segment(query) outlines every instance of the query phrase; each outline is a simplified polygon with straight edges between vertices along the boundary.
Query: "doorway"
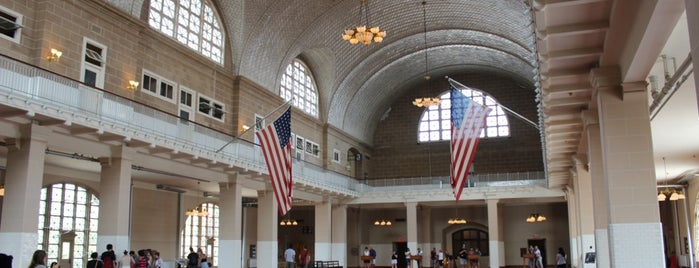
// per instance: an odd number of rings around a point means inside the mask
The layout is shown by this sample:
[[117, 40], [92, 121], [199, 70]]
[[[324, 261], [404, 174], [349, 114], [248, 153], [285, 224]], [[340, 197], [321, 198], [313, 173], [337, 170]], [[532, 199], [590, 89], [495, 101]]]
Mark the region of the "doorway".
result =
[[543, 267], [547, 267], [546, 246], [546, 239], [528, 239], [528, 245], [537, 246], [541, 252], [542, 258]]
[[408, 248], [407, 246], [407, 242], [393, 242], [393, 250], [396, 252], [398, 265], [397, 267], [401, 268], [403, 267], [407, 267], [407, 263], [408, 264], [406, 260], [405, 253], [406, 252]]
[[58, 263], [60, 267], [73, 267], [73, 263], [74, 255], [73, 257], [74, 249], [74, 243], [76, 234], [73, 230], [61, 233], [60, 238], [60, 245], [58, 249], [59, 256]]

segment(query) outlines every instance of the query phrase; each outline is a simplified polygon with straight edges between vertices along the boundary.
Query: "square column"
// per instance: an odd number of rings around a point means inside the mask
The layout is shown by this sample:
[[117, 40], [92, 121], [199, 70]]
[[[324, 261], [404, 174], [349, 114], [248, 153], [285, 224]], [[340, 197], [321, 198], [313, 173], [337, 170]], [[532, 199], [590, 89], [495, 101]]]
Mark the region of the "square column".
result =
[[[258, 267], [277, 267], [279, 254], [278, 247], [278, 215], [279, 211], [277, 205], [274, 193], [271, 189], [264, 191], [258, 191], [258, 196], [257, 247], [257, 263]], [[286, 249], [286, 245], [284, 245], [284, 249]]]
[[593, 86], [598, 90], [597, 98], [602, 154], [604, 184], [608, 194], [608, 226], [610, 261], [611, 267], [664, 267], [663, 240], [657, 198], [647, 91], [645, 82], [618, 84], [619, 71], [616, 67], [592, 69]]
[[[606, 196], [598, 192], [600, 200], [595, 199], [595, 193], [592, 189], [592, 180], [591, 175], [587, 168], [587, 157], [579, 156], [574, 156], [573, 160], [575, 164], [574, 198], [568, 198], [569, 202], [569, 212], [573, 206], [576, 212], [568, 217], [574, 217], [578, 220], [569, 219], [569, 222], [574, 223], [577, 227], [577, 245], [574, 250], [571, 244], [570, 260], [571, 264], [583, 263], [583, 259], [586, 252], [594, 251], [595, 245], [595, 219], [599, 218], [606, 219], [606, 212], [598, 216], [593, 200], [601, 207], [601, 211], [606, 211]], [[598, 129], [597, 120], [592, 118], [587, 118], [589, 113], [584, 113], [583, 118], [586, 133], [589, 129], [591, 135], [596, 135], [596, 137], [588, 137], [585, 139], [590, 139], [594, 141], [595, 150], [594, 155], [598, 160], [601, 157], [599, 147]], [[600, 221], [600, 229], [606, 230], [606, 221]], [[602, 171], [599, 167], [600, 163], [594, 162], [598, 167], [596, 171]], [[601, 172], [598, 173], [598, 178], [601, 182]], [[603, 184], [598, 182], [596, 186], [602, 186]], [[592, 146], [588, 141], [588, 146]], [[575, 206], [572, 205], [574, 201]]]
[[32, 124], [23, 129], [22, 138], [7, 141], [8, 145], [7, 166], [5, 180], [5, 193], [2, 210], [3, 215], [13, 215], [2, 217], [0, 224], [0, 252], [14, 256], [13, 267], [28, 267], [33, 253], [37, 248], [37, 232], [39, 209], [39, 198], [43, 182], [45, 158], [45, 153], [47, 146], [47, 141], [52, 132], [49, 128]]
[[127, 249], [131, 248], [129, 237], [130, 237], [131, 197], [131, 172], [132, 162], [131, 158], [134, 153], [134, 149], [123, 146], [115, 146], [111, 148], [112, 152], [112, 157], [100, 158], [101, 169], [100, 178], [100, 199], [99, 222], [97, 249], [99, 252], [106, 250], [107, 244], [112, 244], [118, 257], [121, 249]]
[[[417, 254], [418, 243], [417, 220], [417, 202], [406, 202], [406, 215], [407, 237], [407, 245], [410, 250], [411, 254]], [[417, 267], [417, 264], [411, 260], [408, 267]]]
[[313, 252], [313, 260], [330, 260], [332, 255], [331, 241], [332, 237], [333, 224], [331, 223], [332, 219], [332, 202], [328, 200], [325, 200], [319, 203], [316, 203], [315, 208], [315, 222], [314, 226], [315, 230], [315, 252]]
[[504, 234], [504, 225], [502, 224], [502, 210], [499, 209], [499, 199], [486, 199], [488, 214], [488, 229], [490, 258], [490, 267], [497, 267], [504, 266], [505, 262], [505, 257], [504, 240], [501, 234]]
[[219, 248], [218, 265], [227, 264], [234, 266], [247, 267], [243, 258], [242, 229], [242, 187], [237, 183], [238, 173], [231, 177], [230, 182], [219, 183], [219, 242], [218, 240]]
[[[596, 262], [599, 267], [610, 267], [609, 261], [610, 257], [608, 237], [608, 195], [609, 195], [604, 176], [601, 142], [599, 126], [597, 118], [597, 113], [591, 111], [583, 115], [585, 122], [585, 134], [588, 141], [588, 163], [593, 211], [591, 215], [594, 222], [594, 245], [583, 245], [581, 249], [583, 256], [587, 252], [596, 252]], [[581, 207], [581, 215], [584, 215], [582, 210], [585, 207]]]
[[420, 245], [423, 251], [423, 259], [421, 263], [422, 267], [431, 267], [430, 253], [432, 248], [436, 248], [438, 246], [431, 243], [433, 243], [431, 235], [432, 224], [431, 215], [432, 209], [429, 207], [421, 206], [420, 209], [421, 221], [419, 233], [420, 235]]
[[348, 267], [347, 258], [347, 247], [348, 239], [347, 241], [348, 227], [348, 213], [346, 205], [337, 205], [332, 207], [332, 215], [331, 219], [332, 233], [331, 244], [332, 242], [331, 251], [331, 260], [338, 260], [341, 266]]

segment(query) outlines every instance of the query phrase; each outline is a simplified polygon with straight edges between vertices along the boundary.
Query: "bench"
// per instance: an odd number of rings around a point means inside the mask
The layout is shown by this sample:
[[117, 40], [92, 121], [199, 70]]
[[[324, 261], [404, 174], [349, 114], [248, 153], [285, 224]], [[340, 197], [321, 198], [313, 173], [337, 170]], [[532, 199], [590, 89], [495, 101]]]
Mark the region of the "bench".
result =
[[315, 261], [314, 264], [314, 268], [342, 268], [342, 266], [340, 266], [339, 261]]

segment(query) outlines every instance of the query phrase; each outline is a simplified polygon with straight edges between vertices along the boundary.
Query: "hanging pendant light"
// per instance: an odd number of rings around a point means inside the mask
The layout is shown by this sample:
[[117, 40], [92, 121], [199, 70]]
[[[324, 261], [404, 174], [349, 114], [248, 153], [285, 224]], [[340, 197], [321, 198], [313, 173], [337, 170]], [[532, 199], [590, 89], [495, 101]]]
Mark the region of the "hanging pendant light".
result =
[[[342, 36], [343, 40], [347, 41], [353, 45], [360, 43], [369, 46], [372, 42], [377, 43], [381, 43], [386, 35], [386, 31], [381, 31], [378, 26], [369, 26], [369, 17], [368, 0], [360, 0], [359, 23], [357, 26], [344, 30]], [[364, 24], [362, 23], [362, 19], [364, 19]], [[364, 13], [364, 17], [362, 17], [362, 13]]]
[[[425, 92], [428, 93], [429, 91], [429, 82], [430, 78], [428, 70], [428, 57], [427, 37], [426, 14], [426, 1], [422, 1], [423, 11], [423, 17], [424, 39], [424, 47], [425, 69], [424, 77], [425, 81]], [[418, 107], [423, 107], [428, 108], [434, 106], [438, 106], [441, 102], [440, 98], [434, 97], [421, 97], [416, 99], [411, 103]]]

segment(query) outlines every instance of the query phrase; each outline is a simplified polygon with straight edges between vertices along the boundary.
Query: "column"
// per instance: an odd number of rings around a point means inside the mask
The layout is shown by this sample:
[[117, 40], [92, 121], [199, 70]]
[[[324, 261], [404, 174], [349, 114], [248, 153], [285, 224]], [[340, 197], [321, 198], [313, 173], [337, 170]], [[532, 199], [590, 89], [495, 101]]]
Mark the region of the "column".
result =
[[[406, 202], [406, 215], [407, 237], [407, 245], [410, 250], [411, 254], [416, 254], [418, 245], [417, 218], [417, 202]], [[408, 267], [416, 267], [415, 262], [411, 261]]]
[[[686, 14], [690, 45], [690, 55], [692, 58], [692, 66], [699, 66], [699, 3], [694, 0], [685, 0], [685, 10]], [[699, 83], [695, 83], [695, 88], [697, 100], [696, 101], [699, 106]], [[694, 81], [699, 81], [699, 72], [693, 71]], [[679, 23], [685, 23], [680, 21]]]
[[[596, 261], [597, 267], [611, 267], [609, 262], [610, 256], [608, 241], [608, 210], [607, 206], [608, 193], [604, 178], [602, 152], [599, 126], [596, 112], [590, 111], [588, 116], [583, 116], [583, 120], [585, 120], [586, 132], [588, 143], [588, 163], [591, 186], [591, 193], [593, 209], [592, 216], [594, 223], [594, 245], [584, 246], [581, 249], [584, 255], [587, 252], [596, 252]], [[584, 213], [581, 207], [581, 216]], [[585, 197], [580, 197], [581, 200]]]
[[[219, 257], [219, 264], [229, 264], [233, 266], [248, 267], [243, 257], [242, 216], [242, 186], [237, 183], [239, 174], [234, 174], [229, 180], [230, 182], [219, 183]], [[266, 255], [261, 256], [266, 258]]]
[[106, 250], [107, 244], [112, 244], [115, 250], [115, 254], [119, 257], [119, 249], [124, 249], [131, 248], [129, 237], [130, 233], [131, 201], [131, 178], [132, 156], [135, 152], [134, 149], [124, 146], [114, 146], [110, 148], [112, 156], [100, 158], [101, 169], [100, 178], [100, 196], [99, 225], [97, 245], [97, 250], [100, 252]]
[[431, 262], [430, 255], [431, 249], [437, 247], [433, 245], [431, 228], [432, 229], [431, 213], [432, 209], [430, 207], [422, 206], [420, 208], [421, 220], [421, 224], [419, 229], [420, 237], [420, 244], [423, 251], [423, 259], [421, 263], [422, 267], [431, 267]]
[[333, 225], [332, 223], [332, 202], [329, 200], [325, 200], [315, 204], [315, 232], [314, 230], [315, 238], [315, 252], [312, 253], [315, 260], [331, 260], [332, 256], [332, 250], [331, 246]]
[[[266, 190], [264, 191], [258, 191], [258, 208], [257, 257], [258, 255], [257, 263], [258, 267], [277, 267], [278, 263], [279, 250], [278, 247], [278, 207], [272, 190]], [[284, 245], [284, 249], [286, 249], [286, 245]]]
[[331, 243], [332, 241], [331, 250], [331, 260], [338, 260], [342, 267], [348, 267], [347, 258], [347, 245], [348, 241], [347, 237], [348, 231], [348, 214], [346, 205], [337, 205], [332, 207], [332, 219], [331, 217], [332, 234]]
[[5, 195], [3, 199], [3, 216], [0, 223], [0, 252], [14, 256], [13, 267], [28, 267], [33, 253], [37, 248], [37, 233], [39, 206], [39, 197], [42, 186], [44, 171], [45, 151], [47, 147], [47, 140], [51, 134], [51, 129], [32, 124], [23, 129], [22, 138], [7, 141], [8, 145], [7, 166], [5, 180]]
[[[581, 240], [580, 235], [580, 225], [578, 222], [579, 219], [577, 199], [578, 198], [572, 187], [566, 186], [565, 190], [568, 210], [569, 231], [570, 243], [570, 249], [566, 252], [568, 252], [568, 263], [573, 267], [578, 267], [578, 263], [580, 263], [580, 257], [582, 254], [580, 250], [581, 246], [580, 244]], [[577, 175], [574, 175], [574, 180], [577, 180]]]
[[619, 72], [617, 68], [601, 68], [592, 70], [593, 85], [598, 91], [597, 100], [599, 112], [600, 132], [605, 186], [608, 190], [608, 226], [610, 261], [611, 267], [665, 267], [662, 232], [656, 195], [656, 185], [646, 82], [625, 83], [618, 87]]
[[504, 227], [502, 223], [502, 211], [498, 207], [499, 199], [486, 199], [488, 214], [489, 247], [490, 255], [489, 257], [490, 261], [490, 267], [496, 267], [505, 266], [505, 257], [504, 240], [502, 236], [504, 233]]
[[[584, 253], [592, 251], [595, 247], [595, 219], [597, 216], [595, 209], [591, 175], [587, 168], [588, 154], [584, 157], [580, 155], [573, 157], [575, 165], [576, 180], [574, 181], [575, 193], [575, 200], [577, 220], [578, 238], [576, 251], [578, 255], [571, 255], [570, 259], [572, 263], [583, 263]], [[597, 121], [588, 113], [584, 113], [583, 120], [585, 131], [590, 130], [592, 134], [598, 136], [591, 139], [596, 141], [595, 148], [599, 148], [598, 128]], [[602, 206], [606, 206], [606, 201], [600, 201], [598, 205]], [[599, 154], [599, 149], [595, 151]], [[598, 154], [594, 157], [600, 157]], [[602, 223], [599, 225], [607, 225]], [[604, 209], [605, 213], [606, 216], [606, 209]]]

